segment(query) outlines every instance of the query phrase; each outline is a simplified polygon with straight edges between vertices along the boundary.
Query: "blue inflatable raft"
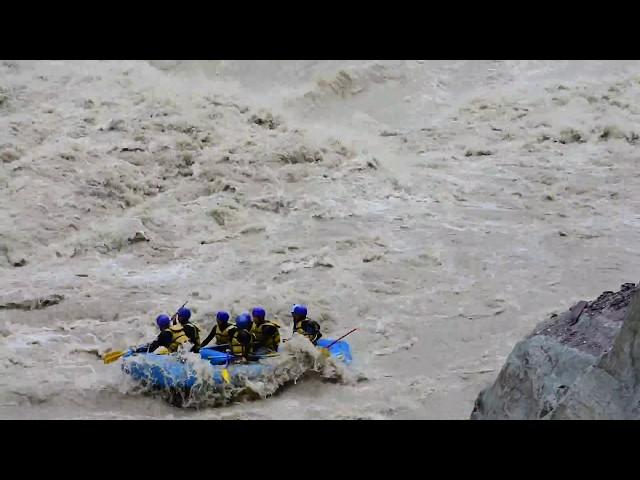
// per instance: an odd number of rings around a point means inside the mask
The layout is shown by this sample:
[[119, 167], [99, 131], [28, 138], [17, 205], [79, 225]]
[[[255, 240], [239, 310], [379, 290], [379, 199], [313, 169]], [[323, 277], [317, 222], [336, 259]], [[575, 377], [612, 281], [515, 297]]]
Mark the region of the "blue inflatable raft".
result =
[[[194, 368], [187, 363], [181, 361], [174, 355], [159, 355], [151, 353], [129, 354], [124, 357], [122, 367], [123, 371], [135, 379], [144, 383], [158, 388], [169, 389], [190, 389], [198, 382], [198, 375]], [[273, 366], [259, 362], [234, 364], [232, 355], [207, 348], [203, 348], [200, 352], [201, 358], [209, 361], [212, 379], [215, 384], [223, 384], [225, 381], [221, 373], [226, 367], [232, 384], [244, 380], [251, 380], [268, 374], [273, 370]], [[338, 341], [329, 348], [330, 355], [348, 365], [353, 361], [349, 344], [344, 341]], [[327, 348], [334, 340], [321, 338], [318, 342], [318, 347]]]

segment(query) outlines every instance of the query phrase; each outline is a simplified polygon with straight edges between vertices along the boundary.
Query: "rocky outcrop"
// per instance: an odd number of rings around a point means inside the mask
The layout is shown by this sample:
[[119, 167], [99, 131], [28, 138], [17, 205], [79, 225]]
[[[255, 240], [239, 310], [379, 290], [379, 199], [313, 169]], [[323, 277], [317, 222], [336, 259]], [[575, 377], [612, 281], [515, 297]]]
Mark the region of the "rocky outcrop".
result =
[[9, 310], [13, 309], [20, 310], [26, 310], [26, 311], [43, 309], [59, 303], [65, 299], [64, 295], [55, 294], [51, 294], [41, 297], [23, 299], [14, 301], [8, 300], [9, 301], [0, 300], [0, 310]]
[[581, 301], [561, 315], [555, 315], [538, 325], [530, 335], [515, 346], [493, 385], [482, 391], [477, 398], [471, 419], [617, 419], [640, 418], [640, 390], [638, 383], [640, 376], [640, 287], [628, 282], [617, 292], [605, 292], [592, 302]]

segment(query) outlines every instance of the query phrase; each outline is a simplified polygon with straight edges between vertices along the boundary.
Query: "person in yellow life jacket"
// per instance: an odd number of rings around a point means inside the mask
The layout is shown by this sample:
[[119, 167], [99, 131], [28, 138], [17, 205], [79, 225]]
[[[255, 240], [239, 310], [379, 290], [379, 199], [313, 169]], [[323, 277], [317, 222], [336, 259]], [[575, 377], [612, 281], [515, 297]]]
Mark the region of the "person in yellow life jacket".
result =
[[[198, 326], [190, 321], [191, 315], [190, 309], [183, 307], [177, 311], [177, 318], [180, 325], [173, 325], [175, 326], [170, 328], [178, 334], [181, 326], [189, 342], [193, 345], [190, 351], [198, 354], [200, 347], [200, 330]], [[181, 336], [178, 335], [177, 340], [181, 340]]]
[[293, 333], [298, 333], [308, 338], [315, 346], [318, 340], [322, 337], [320, 330], [320, 326], [317, 322], [307, 318], [307, 308], [303, 305], [295, 304], [292, 309], [291, 312], [293, 320]]
[[279, 332], [280, 326], [273, 322], [265, 320], [266, 312], [262, 307], [255, 307], [252, 311], [253, 322], [251, 332], [256, 338], [256, 349], [266, 350], [266, 352], [277, 352], [281, 340]]
[[255, 336], [251, 332], [252, 323], [251, 316], [247, 313], [243, 313], [236, 318], [236, 329], [231, 338], [231, 353], [235, 356], [247, 360], [254, 360], [253, 350], [256, 340]]
[[169, 347], [172, 345], [173, 335], [169, 329], [171, 325], [171, 320], [169, 316], [165, 314], [162, 314], [157, 317], [156, 322], [160, 330], [160, 332], [155, 340], [148, 344], [139, 347], [133, 350], [134, 353], [151, 353], [162, 354], [169, 353]]
[[216, 346], [211, 348], [220, 351], [225, 351], [230, 348], [231, 337], [236, 330], [236, 326], [229, 322], [229, 313], [225, 311], [218, 311], [216, 317], [216, 323], [209, 334], [200, 345], [200, 348], [204, 348], [215, 336], [216, 342]]

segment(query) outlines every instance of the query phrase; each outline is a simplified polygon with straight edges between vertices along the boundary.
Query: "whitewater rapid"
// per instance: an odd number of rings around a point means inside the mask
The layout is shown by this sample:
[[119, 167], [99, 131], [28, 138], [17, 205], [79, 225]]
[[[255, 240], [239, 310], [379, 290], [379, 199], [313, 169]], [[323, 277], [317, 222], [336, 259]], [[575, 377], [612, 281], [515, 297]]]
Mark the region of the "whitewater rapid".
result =
[[[514, 344], [545, 316], [637, 278], [639, 224], [640, 62], [634, 61], [100, 61], [4, 61], [0, 67], [0, 281], [0, 418], [468, 418], [478, 391], [492, 381]], [[350, 336], [357, 380], [330, 381], [318, 375], [301, 376], [290, 388], [268, 390], [268, 398], [212, 408], [180, 409], [137, 391], [116, 365], [103, 365], [98, 355], [150, 340], [155, 335], [154, 316], [173, 311], [187, 299], [204, 330], [212, 328], [211, 313], [224, 308], [236, 313], [261, 304], [290, 331], [288, 310], [293, 303], [306, 303], [328, 337], [337, 337], [356, 327], [358, 332]], [[136, 231], [144, 231], [150, 242], [130, 242]]]

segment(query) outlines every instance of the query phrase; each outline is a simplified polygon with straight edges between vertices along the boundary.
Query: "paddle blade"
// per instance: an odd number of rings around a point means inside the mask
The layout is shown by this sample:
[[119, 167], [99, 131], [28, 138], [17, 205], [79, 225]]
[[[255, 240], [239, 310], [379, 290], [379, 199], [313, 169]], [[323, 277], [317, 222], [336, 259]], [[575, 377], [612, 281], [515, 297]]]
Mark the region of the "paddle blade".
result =
[[326, 348], [321, 347], [320, 350], [321, 354], [325, 357], [327, 358], [330, 357], [330, 351]]
[[279, 353], [268, 353], [270, 354], [258, 355], [258, 357], [263, 358], [267, 358], [276, 357], [282, 355]]
[[103, 360], [104, 364], [109, 364], [114, 362], [127, 353], [126, 351], [116, 351], [114, 352], [110, 352], [104, 355]]
[[225, 382], [228, 384], [230, 383], [230, 375], [227, 369], [226, 368], [222, 370], [222, 376]]

